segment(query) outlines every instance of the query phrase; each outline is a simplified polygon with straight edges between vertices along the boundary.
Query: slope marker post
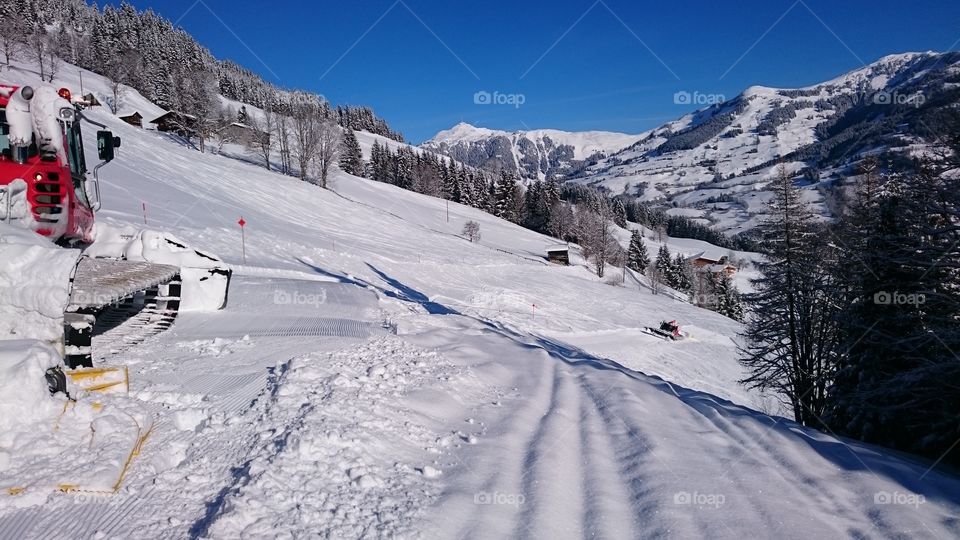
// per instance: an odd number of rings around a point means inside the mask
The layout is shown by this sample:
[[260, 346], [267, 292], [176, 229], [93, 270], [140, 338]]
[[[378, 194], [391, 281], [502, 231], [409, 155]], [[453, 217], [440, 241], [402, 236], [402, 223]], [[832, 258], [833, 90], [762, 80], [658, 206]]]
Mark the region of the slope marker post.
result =
[[241, 229], [242, 249], [242, 256], [243, 264], [246, 264], [245, 249], [245, 226], [246, 222], [242, 216], [239, 218], [238, 223]]

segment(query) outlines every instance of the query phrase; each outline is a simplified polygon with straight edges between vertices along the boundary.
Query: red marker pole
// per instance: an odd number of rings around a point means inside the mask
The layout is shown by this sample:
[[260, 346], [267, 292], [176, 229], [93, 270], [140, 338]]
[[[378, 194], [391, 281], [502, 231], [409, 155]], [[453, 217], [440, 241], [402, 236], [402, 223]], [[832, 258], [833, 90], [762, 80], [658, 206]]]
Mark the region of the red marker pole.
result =
[[238, 221], [238, 225], [239, 225], [241, 229], [242, 247], [242, 251], [243, 263], [246, 264], [245, 251], [245, 226], [246, 222], [241, 215], [241, 217]]
[[145, 202], [142, 202], [142, 208], [144, 223], [146, 226], [147, 222], [147, 215], [146, 206]]

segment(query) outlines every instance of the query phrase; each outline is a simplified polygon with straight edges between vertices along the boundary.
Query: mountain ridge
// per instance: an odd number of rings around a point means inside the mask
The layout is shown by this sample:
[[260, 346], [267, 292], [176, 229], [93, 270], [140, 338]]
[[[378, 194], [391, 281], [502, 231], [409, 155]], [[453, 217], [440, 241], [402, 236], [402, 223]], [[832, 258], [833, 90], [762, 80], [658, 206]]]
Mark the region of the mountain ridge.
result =
[[[805, 196], [819, 214], [830, 219], [845, 179], [856, 174], [858, 161], [868, 153], [879, 153], [888, 161], [899, 160], [939, 139], [936, 129], [944, 110], [960, 105], [960, 53], [927, 51], [888, 54], [874, 62], [816, 84], [795, 88], [752, 85], [731, 99], [690, 112], [647, 132], [636, 135], [637, 140], [623, 149], [577, 158], [553, 155], [552, 167], [516, 167], [521, 176], [530, 179], [552, 178], [584, 184], [656, 203], [733, 235], [751, 230], [761, 219], [769, 197], [765, 189], [780, 162], [805, 188]], [[433, 151], [444, 153], [481, 168], [495, 169], [511, 166], [504, 132], [476, 127], [469, 142], [428, 142]], [[449, 138], [460, 125], [439, 134]]]

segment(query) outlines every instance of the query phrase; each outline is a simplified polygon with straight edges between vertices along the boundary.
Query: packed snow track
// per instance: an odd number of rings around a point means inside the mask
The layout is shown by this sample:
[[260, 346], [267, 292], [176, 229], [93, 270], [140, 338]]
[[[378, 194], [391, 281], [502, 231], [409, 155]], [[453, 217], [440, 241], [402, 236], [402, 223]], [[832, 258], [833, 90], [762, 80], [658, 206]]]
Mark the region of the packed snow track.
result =
[[[159, 423], [142, 460], [122, 491], [115, 495], [75, 493], [54, 495], [42, 506], [18, 509], [14, 506], [0, 506], [0, 538], [59, 538], [68, 530], [71, 537], [84, 538], [103, 534], [113, 537], [134, 537], [137, 530], [148, 536], [185, 537], [194, 522], [201, 522], [221, 491], [235, 482], [236, 467], [242, 467], [257, 444], [257, 424], [239, 420], [263, 414], [279, 388], [282, 374], [296, 356], [361, 345], [374, 334], [387, 334], [379, 327], [377, 301], [375, 294], [357, 286], [334, 283], [238, 277], [232, 282], [230, 305], [224, 312], [183, 314], [170, 330], [139, 344], [126, 344], [121, 351], [102, 342], [95, 358], [96, 365], [129, 364], [131, 373], [131, 395], [114, 398], [130, 409], [148, 409]], [[101, 337], [122, 343], [123, 325]]]

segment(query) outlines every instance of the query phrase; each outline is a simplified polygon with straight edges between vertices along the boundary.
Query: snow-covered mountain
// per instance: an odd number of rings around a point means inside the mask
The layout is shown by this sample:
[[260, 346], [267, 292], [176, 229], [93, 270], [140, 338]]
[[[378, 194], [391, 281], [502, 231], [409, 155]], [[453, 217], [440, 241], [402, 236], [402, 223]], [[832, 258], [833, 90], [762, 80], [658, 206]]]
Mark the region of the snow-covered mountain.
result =
[[641, 136], [601, 131], [571, 132], [547, 129], [509, 132], [478, 127], [462, 122], [448, 130], [442, 131], [420, 147], [446, 155], [472, 166], [494, 171], [509, 170], [526, 179], [567, 178], [574, 174], [589, 162], [597, 160], [616, 152], [638, 141]]
[[768, 198], [765, 188], [780, 161], [808, 186], [808, 197], [825, 217], [830, 214], [830, 190], [837, 180], [856, 173], [855, 165], [864, 154], [888, 151], [906, 151], [931, 142], [943, 135], [936, 132], [943, 109], [960, 104], [960, 53], [925, 53], [895, 54], [824, 83], [797, 89], [782, 89], [754, 86], [732, 99], [692, 113], [645, 134], [639, 142], [587, 167], [575, 181], [604, 187], [615, 193], [625, 192], [650, 201], [663, 201], [685, 215], [701, 218], [720, 229], [735, 233], [753, 228]]

